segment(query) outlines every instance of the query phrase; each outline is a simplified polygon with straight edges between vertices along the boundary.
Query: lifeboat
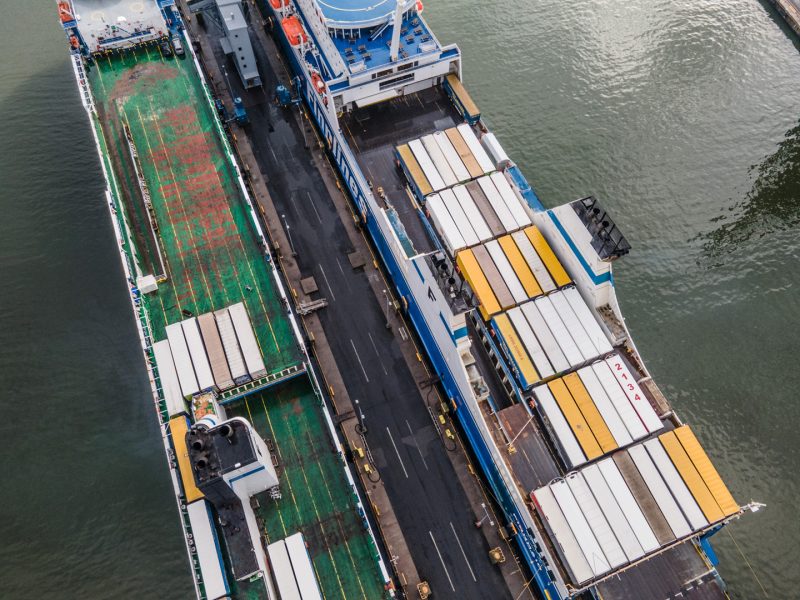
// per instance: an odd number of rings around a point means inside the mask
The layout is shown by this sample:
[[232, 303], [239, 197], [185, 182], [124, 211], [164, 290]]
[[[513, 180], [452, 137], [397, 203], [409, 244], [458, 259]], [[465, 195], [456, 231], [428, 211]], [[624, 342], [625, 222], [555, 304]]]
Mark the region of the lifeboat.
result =
[[62, 0], [58, 2], [58, 8], [60, 19], [62, 23], [67, 23], [71, 22], [75, 20], [71, 10], [70, 3]]
[[308, 41], [307, 35], [300, 21], [296, 16], [293, 15], [282, 19], [281, 24], [288, 40], [292, 46], [296, 46], [304, 44]]
[[325, 106], [327, 106], [328, 100], [326, 93], [326, 86], [324, 81], [320, 75], [315, 71], [311, 71], [311, 78], [313, 87], [318, 94], [322, 97]]
[[422, 0], [417, 0], [416, 5], [416, 12], [421, 14], [423, 12], [424, 8]]
[[79, 47], [79, 43], [78, 38], [74, 35], [70, 35], [69, 38], [70, 45], [72, 49], [76, 49], [76, 51]]
[[283, 8], [287, 7], [289, 4], [289, 0], [270, 0], [270, 4], [273, 9], [277, 11], [281, 10]]

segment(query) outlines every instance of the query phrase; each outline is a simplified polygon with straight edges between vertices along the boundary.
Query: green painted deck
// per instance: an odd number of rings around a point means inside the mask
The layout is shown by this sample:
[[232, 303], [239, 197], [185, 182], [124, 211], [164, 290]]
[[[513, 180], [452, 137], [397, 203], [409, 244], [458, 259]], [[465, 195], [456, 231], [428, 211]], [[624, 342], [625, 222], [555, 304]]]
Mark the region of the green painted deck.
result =
[[143, 274], [153, 273], [154, 253], [146, 213], [124, 135], [123, 124], [128, 124], [140, 159], [159, 230], [158, 241], [166, 263], [168, 277], [156, 293], [144, 296], [154, 340], [165, 338], [164, 326], [184, 318], [183, 310], [197, 315], [242, 301], [246, 302], [270, 374], [299, 363], [301, 357], [263, 251], [259, 249], [249, 211], [215, 122], [215, 117], [190, 60], [164, 60], [155, 46], [120, 56], [101, 58], [89, 75], [125, 209], [125, 215], [136, 247], [137, 266]]
[[356, 498], [345, 479], [343, 465], [327, 433], [321, 410], [321, 403], [307, 379], [301, 378], [285, 384], [276, 392], [249, 396], [227, 408], [228, 415], [245, 417], [254, 425], [262, 437], [275, 443], [282, 499], [273, 501], [266, 493], [258, 496], [260, 507], [256, 512], [263, 521], [269, 543], [300, 531], [306, 540], [324, 597], [328, 600], [378, 599], [387, 597], [376, 564], [378, 553], [356, 508]]

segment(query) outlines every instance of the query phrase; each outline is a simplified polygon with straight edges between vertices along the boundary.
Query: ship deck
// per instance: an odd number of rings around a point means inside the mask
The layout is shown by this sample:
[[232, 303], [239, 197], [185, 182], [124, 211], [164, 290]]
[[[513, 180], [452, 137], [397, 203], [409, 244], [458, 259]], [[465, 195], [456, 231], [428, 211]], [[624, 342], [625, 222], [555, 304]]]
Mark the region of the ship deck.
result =
[[344, 116], [340, 120], [341, 126], [365, 176], [372, 184], [374, 189], [382, 187], [388, 200], [397, 213], [416, 254], [428, 253], [437, 249], [415, 204], [408, 196], [405, 177], [395, 164], [395, 148], [399, 145], [428, 134], [454, 126], [461, 122], [461, 118], [442, 88], [438, 86], [411, 95], [398, 98], [360, 109]]
[[[158, 244], [167, 267], [167, 278], [154, 293], [141, 297], [154, 340], [164, 339], [166, 324], [242, 301], [246, 302], [268, 370], [274, 374], [303, 360], [264, 250], [259, 244], [246, 200], [237, 184], [237, 175], [192, 61], [163, 58], [154, 44], [121, 55], [101, 57], [88, 74], [100, 120], [103, 161], [112, 172], [115, 212], [124, 218], [123, 245], [138, 272], [147, 273]], [[272, 441], [279, 462], [282, 500], [258, 496], [262, 533], [271, 541], [301, 530], [305, 535], [320, 584], [327, 598], [379, 598], [385, 595], [375, 548], [326, 427], [321, 403], [305, 375], [251, 395], [227, 407], [228, 414], [248, 417], [262, 436]], [[148, 232], [149, 221], [122, 125], [129, 126], [159, 229], [156, 235]], [[237, 582], [233, 596], [239, 598], [264, 597], [253, 583]]]

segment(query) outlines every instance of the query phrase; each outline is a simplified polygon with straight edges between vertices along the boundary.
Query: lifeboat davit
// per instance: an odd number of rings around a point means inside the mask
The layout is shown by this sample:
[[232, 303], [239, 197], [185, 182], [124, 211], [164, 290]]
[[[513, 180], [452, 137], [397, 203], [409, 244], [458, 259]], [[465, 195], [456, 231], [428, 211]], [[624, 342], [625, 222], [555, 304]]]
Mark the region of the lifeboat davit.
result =
[[282, 19], [281, 23], [287, 38], [292, 46], [297, 46], [306, 43], [308, 39], [305, 31], [300, 21], [296, 16], [292, 15]]

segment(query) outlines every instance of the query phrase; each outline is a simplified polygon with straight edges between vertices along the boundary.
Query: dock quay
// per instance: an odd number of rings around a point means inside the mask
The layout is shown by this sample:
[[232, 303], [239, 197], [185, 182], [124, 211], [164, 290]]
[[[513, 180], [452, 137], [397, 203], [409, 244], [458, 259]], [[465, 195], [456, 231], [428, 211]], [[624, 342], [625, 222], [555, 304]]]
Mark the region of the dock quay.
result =
[[[263, 90], [243, 90], [237, 78], [229, 78], [233, 91], [243, 99], [251, 122], [245, 127], [230, 123], [231, 139], [263, 215], [273, 248], [298, 307], [319, 296], [326, 299], [328, 306], [301, 319], [337, 416], [343, 439], [348, 442], [401, 588], [409, 598], [418, 597], [417, 586], [424, 581], [440, 596], [452, 593], [451, 582], [460, 577], [459, 592], [466, 597], [483, 598], [486, 589], [508, 590], [499, 595], [533, 599], [533, 593], [517, 561], [515, 550], [499, 529], [501, 523], [447, 412], [413, 335], [413, 329], [403, 320], [399, 305], [364, 232], [357, 227], [357, 216], [325, 153], [317, 132], [302, 106], [289, 111], [275, 107], [268, 94], [279, 82], [289, 86], [290, 78], [278, 48], [262, 22], [251, 22], [251, 37], [264, 81]], [[230, 106], [233, 100], [220, 68], [233, 68], [215, 44], [213, 22], [199, 27], [183, 2], [179, 2], [189, 34], [201, 46], [200, 56], [216, 94]], [[377, 431], [370, 395], [382, 394], [409, 406], [408, 417], [394, 424], [392, 417]], [[425, 529], [413, 524], [427, 488], [448, 499]], [[423, 473], [431, 469], [447, 473], [446, 479], [405, 489], [414, 460]], [[353, 311], [366, 326], [361, 342], [354, 336]], [[501, 547], [504, 563], [490, 564], [489, 549]], [[311, 276], [319, 294], [305, 292], [303, 283]], [[364, 413], [367, 433], [361, 433], [357, 410]], [[461, 513], [461, 524], [446, 514]], [[285, 163], [272, 153], [281, 148]], [[387, 380], [381, 393], [376, 378]], [[466, 593], [464, 584], [472, 581], [473, 591]], [[417, 446], [406, 455], [405, 445]], [[250, 6], [251, 20], [258, 9]], [[432, 569], [442, 561], [448, 567]], [[406, 531], [411, 529], [411, 548]], [[461, 574], [451, 564], [460, 566]]]
[[783, 18], [789, 27], [793, 30], [795, 34], [800, 35], [800, 0], [769, 0], [770, 4], [772, 4]]

